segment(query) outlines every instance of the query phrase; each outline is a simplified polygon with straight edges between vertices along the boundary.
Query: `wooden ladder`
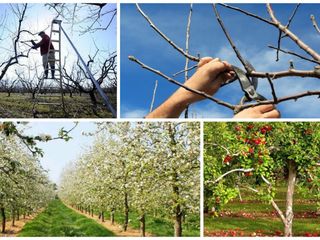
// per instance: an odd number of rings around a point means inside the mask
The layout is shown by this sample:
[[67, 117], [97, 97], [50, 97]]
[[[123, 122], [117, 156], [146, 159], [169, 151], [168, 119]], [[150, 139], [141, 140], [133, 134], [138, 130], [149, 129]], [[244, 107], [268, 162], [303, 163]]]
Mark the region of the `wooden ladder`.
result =
[[[53, 79], [47, 78], [46, 77], [44, 72], [42, 77], [38, 84], [33, 105], [33, 110], [32, 108], [33, 116], [36, 118], [38, 114], [42, 113], [37, 111], [37, 105], [57, 106], [61, 107], [65, 118], [67, 114], [65, 107], [65, 103], [63, 87], [62, 69], [61, 60], [61, 20], [54, 19], [51, 24], [50, 39], [48, 50], [47, 68], [43, 70], [48, 72], [49, 77], [50, 64], [49, 59], [49, 53], [54, 52], [55, 60], [54, 58], [55, 64], [55, 71]], [[61, 99], [59, 102], [44, 101], [49, 98]], [[47, 92], [51, 95], [43, 94], [42, 90], [44, 87]], [[51, 44], [54, 44], [55, 49], [50, 49]], [[55, 93], [59, 93], [58, 95]]]

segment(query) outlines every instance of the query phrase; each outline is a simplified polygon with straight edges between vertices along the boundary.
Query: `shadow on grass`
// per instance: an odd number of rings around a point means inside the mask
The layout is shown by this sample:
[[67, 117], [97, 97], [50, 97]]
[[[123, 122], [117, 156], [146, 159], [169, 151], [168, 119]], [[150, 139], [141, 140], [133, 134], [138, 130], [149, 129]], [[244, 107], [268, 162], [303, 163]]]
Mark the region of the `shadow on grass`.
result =
[[43, 236], [52, 237], [62, 237], [66, 236], [73, 237], [86, 237], [93, 236], [97, 237], [102, 236], [114, 236], [113, 232], [108, 230], [91, 219], [86, 218], [86, 217], [79, 214], [66, 207], [60, 200], [53, 200], [48, 206], [45, 211], [41, 213], [32, 221], [26, 224], [18, 236], [23, 237], [39, 237]]

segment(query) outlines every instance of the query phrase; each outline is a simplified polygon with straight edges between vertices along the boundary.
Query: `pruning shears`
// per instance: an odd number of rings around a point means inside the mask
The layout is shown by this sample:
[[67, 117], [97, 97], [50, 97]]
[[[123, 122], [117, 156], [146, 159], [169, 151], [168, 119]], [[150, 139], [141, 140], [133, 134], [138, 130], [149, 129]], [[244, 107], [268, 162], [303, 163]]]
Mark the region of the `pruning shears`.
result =
[[[258, 93], [257, 92], [256, 90], [258, 86], [258, 78], [256, 77], [249, 77], [246, 72], [239, 68], [235, 66], [232, 66], [234, 71], [236, 75], [239, 80], [243, 93], [244, 91], [244, 95], [241, 99], [239, 105], [243, 105], [247, 102], [255, 101], [259, 101], [266, 100], [266, 98]], [[255, 71], [254, 67], [247, 61], [246, 60], [246, 65], [247, 65], [250, 71]], [[234, 112], [237, 113], [237, 111]]]

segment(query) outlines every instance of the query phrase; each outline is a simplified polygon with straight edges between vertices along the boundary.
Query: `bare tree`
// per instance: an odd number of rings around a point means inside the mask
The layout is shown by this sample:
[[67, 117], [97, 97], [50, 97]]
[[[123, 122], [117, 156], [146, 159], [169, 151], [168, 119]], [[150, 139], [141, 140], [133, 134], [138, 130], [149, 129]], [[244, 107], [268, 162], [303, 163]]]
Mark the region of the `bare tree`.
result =
[[23, 28], [22, 24], [25, 18], [25, 17], [26, 12], [28, 4], [23, 4], [21, 5], [11, 5], [11, 9], [13, 13], [17, 19], [18, 23], [17, 29], [15, 31], [13, 39], [12, 38], [13, 46], [8, 50], [10, 50], [10, 54], [7, 59], [2, 59], [0, 65], [0, 81], [3, 79], [7, 72], [10, 67], [14, 65], [19, 64], [19, 59], [24, 58], [28, 58], [30, 50], [32, 49], [28, 48], [28, 49], [23, 48], [23, 44], [20, 42], [20, 38], [22, 34], [27, 33], [29, 33], [29, 31], [24, 29]]
[[[115, 19], [117, 12], [116, 6], [109, 9], [110, 8], [106, 7], [110, 5], [106, 3], [85, 3], [81, 4], [75, 3], [77, 4], [55, 3], [49, 3], [45, 5], [52, 9], [56, 12], [57, 16], [61, 18], [72, 25], [79, 25], [80, 31], [79, 29], [80, 34], [90, 33], [101, 30], [107, 30], [111, 24]], [[85, 18], [80, 18], [77, 13], [81, 11], [86, 11], [87, 13]]]
[[[99, 50], [97, 50], [93, 57], [89, 56], [89, 60], [87, 62], [87, 67], [89, 67], [93, 75], [96, 79], [99, 85], [107, 92], [114, 94], [116, 93], [117, 81], [116, 74], [116, 53], [112, 53], [109, 57], [102, 61], [97, 58]], [[63, 75], [65, 80], [64, 84], [67, 88], [74, 89], [78, 92], [88, 94], [94, 109], [96, 109], [98, 103], [96, 95], [96, 87], [95, 87], [83, 66], [82, 66], [78, 60], [72, 67], [70, 70], [67, 70], [65, 64], [62, 68]]]
[[10, 97], [18, 81], [17, 82], [17, 78], [16, 80], [12, 80], [8, 78], [6, 78], [1, 80], [0, 85], [1, 91], [7, 92], [7, 96]]

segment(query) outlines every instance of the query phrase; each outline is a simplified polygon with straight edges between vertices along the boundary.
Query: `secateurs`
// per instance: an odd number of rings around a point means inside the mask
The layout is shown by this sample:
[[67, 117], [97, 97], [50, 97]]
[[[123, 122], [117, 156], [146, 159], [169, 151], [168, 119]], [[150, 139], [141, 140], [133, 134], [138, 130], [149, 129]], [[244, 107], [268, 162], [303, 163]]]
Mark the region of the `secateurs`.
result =
[[[245, 95], [241, 98], [239, 105], [243, 105], [247, 102], [256, 101], [260, 101], [265, 100], [267, 99], [263, 96], [256, 92], [257, 86], [258, 88], [258, 78], [254, 77], [248, 77], [248, 75], [241, 69], [235, 66], [232, 66], [234, 71], [236, 75], [239, 80], [242, 90], [243, 91]], [[255, 71], [254, 67], [247, 61], [246, 62], [247, 67], [248, 65], [250, 71]], [[235, 110], [235, 114], [239, 111]]]

